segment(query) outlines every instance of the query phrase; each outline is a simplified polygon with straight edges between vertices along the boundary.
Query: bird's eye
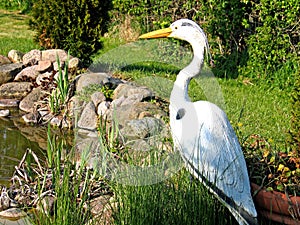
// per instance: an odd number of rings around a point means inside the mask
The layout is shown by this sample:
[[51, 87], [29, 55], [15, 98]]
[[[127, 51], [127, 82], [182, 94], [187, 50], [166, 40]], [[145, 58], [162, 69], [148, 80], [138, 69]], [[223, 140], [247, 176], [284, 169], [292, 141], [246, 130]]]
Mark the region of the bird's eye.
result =
[[176, 30], [179, 28], [176, 26], [173, 28]]

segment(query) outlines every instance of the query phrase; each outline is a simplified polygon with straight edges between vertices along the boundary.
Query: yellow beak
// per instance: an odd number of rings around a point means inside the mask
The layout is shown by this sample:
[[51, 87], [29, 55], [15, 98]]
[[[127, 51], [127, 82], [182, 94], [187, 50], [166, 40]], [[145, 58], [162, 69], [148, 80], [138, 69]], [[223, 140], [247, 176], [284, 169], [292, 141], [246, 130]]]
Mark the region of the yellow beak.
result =
[[170, 28], [166, 28], [162, 29], [151, 32], [144, 34], [139, 37], [141, 39], [157, 38], [162, 38], [167, 37], [172, 33], [172, 29]]

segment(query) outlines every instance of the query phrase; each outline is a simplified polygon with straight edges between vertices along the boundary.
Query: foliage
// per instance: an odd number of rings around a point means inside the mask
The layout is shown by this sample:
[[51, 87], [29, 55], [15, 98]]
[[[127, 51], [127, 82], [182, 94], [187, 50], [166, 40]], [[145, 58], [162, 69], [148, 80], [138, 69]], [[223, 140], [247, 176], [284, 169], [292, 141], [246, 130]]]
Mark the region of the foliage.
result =
[[291, 124], [291, 128], [289, 132], [290, 136], [289, 141], [291, 145], [292, 150], [296, 156], [300, 157], [300, 70], [298, 69], [296, 76], [296, 80], [294, 85], [294, 89], [292, 91], [291, 96], [292, 110], [291, 115], [292, 113]]
[[32, 16], [33, 18], [30, 23], [32, 29], [36, 31], [36, 35], [35, 40], [44, 48], [59, 48], [69, 50], [71, 55], [78, 57], [86, 64], [89, 64], [91, 55], [101, 48], [101, 42], [100, 37], [105, 32], [108, 21], [108, 11], [110, 7], [110, 1], [106, 0], [105, 1], [93, 0], [61, 0], [57, 1], [35, 0], [32, 10]]
[[60, 61], [58, 57], [57, 56], [58, 69], [59, 67], [58, 77], [56, 81], [57, 85], [57, 89], [56, 87], [49, 96], [49, 106], [52, 113], [59, 113], [62, 108], [66, 105], [68, 99], [69, 85], [70, 87], [68, 68], [69, 55], [68, 54], [68, 58], [66, 62], [65, 61], [64, 71], [62, 71]]
[[289, 61], [294, 61], [297, 57], [297, 53], [299, 56], [300, 30], [300, 26], [299, 22], [300, 14], [300, 5], [298, 0], [283, 1], [279, 0], [272, 1], [268, 0], [263, 0], [261, 1], [244, 1], [249, 4], [253, 5], [252, 12], [250, 16], [253, 20], [245, 21], [245, 27], [248, 27], [255, 22], [255, 31], [246, 41], [248, 49], [248, 55], [247, 66], [241, 70], [246, 76], [256, 78], [272, 78], [273, 73], [282, 67]]
[[247, 138], [243, 144], [246, 159], [251, 181], [263, 187], [265, 187], [269, 190], [274, 190], [286, 193], [290, 195], [300, 195], [300, 158], [294, 155], [293, 151], [286, 151], [283, 149], [276, 149], [270, 145], [271, 140], [268, 141], [258, 135], [252, 135]]
[[0, 8], [4, 9], [15, 10], [20, 10], [22, 14], [23, 13], [27, 13], [30, 12], [31, 8], [32, 8], [33, 2], [35, 0], [0, 0]]
[[[41, 201], [40, 211], [37, 211], [31, 219], [31, 224], [55, 224], [59, 225], [80, 224], [84, 224], [88, 222], [91, 217], [91, 213], [85, 208], [84, 204], [87, 204], [89, 196], [91, 183], [92, 183], [88, 178], [90, 175], [88, 170], [85, 170], [85, 160], [84, 158], [76, 168], [74, 163], [72, 163], [74, 159], [74, 150], [67, 149], [66, 144], [63, 140], [58, 141], [56, 135], [51, 135], [50, 126], [48, 126], [47, 141], [47, 152], [45, 169], [44, 174], [44, 180], [39, 180], [37, 186], [40, 198], [46, 193], [51, 191], [52, 195], [55, 199], [53, 205], [53, 212], [50, 214], [45, 207]], [[50, 190], [47, 190], [49, 183], [47, 185], [49, 173], [51, 174], [51, 181]]]

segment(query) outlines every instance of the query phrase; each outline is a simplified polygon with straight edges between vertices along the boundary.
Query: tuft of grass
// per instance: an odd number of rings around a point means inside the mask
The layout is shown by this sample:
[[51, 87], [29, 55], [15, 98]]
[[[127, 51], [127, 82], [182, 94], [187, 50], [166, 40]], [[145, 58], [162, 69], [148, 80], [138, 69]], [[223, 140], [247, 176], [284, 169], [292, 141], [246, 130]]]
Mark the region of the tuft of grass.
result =
[[85, 224], [91, 219], [91, 215], [84, 205], [88, 202], [90, 182], [88, 179], [89, 175], [89, 171], [85, 169], [85, 159], [81, 160], [80, 164], [76, 168], [73, 162], [74, 150], [71, 150], [68, 154], [64, 155], [64, 151], [67, 151], [66, 144], [62, 141], [57, 143], [57, 138], [54, 134], [53, 137], [50, 132], [50, 126], [48, 126], [48, 139], [46, 163], [46, 167], [47, 169], [45, 175], [44, 180], [38, 182], [37, 189], [38, 187], [38, 193], [41, 199], [45, 192], [47, 192], [46, 188], [47, 186], [46, 181], [50, 172], [52, 177], [51, 181], [52, 181], [51, 189], [54, 200], [52, 212], [45, 208], [42, 201], [40, 201], [40, 210], [35, 212], [31, 220], [31, 224], [56, 225]]

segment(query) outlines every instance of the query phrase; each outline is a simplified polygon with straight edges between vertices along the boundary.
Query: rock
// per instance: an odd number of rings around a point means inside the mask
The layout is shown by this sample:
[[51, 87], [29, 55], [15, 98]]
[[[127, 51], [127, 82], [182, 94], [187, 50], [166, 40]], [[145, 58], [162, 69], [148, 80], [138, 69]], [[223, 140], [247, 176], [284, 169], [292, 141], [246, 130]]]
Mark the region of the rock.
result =
[[43, 83], [47, 83], [51, 81], [51, 77], [53, 76], [52, 72], [44, 72], [46, 73], [39, 74], [36, 79], [37, 86], [38, 84], [39, 86], [43, 84]]
[[18, 107], [20, 101], [16, 99], [0, 99], [0, 108], [16, 107]]
[[91, 95], [91, 99], [95, 106], [96, 108], [99, 104], [100, 103], [106, 100], [106, 98], [102, 92], [96, 92]]
[[41, 52], [41, 60], [48, 60], [52, 62], [53, 63], [57, 61], [57, 57], [59, 58], [60, 62], [61, 63], [66, 61], [68, 57], [68, 53], [65, 51], [61, 49], [48, 49], [50, 50], [45, 50]]
[[44, 72], [50, 70], [52, 67], [52, 62], [49, 60], [42, 60], [38, 62], [38, 67], [37, 65], [36, 70], [40, 72]]
[[6, 117], [10, 115], [10, 111], [8, 110], [0, 110], [0, 117]]
[[70, 59], [69, 63], [68, 64], [68, 68], [71, 70], [73, 70], [79, 67], [80, 62], [79, 58], [73, 57], [75, 58]]
[[53, 196], [46, 196], [42, 198], [42, 199], [38, 201], [37, 206], [37, 210], [41, 211], [41, 212], [46, 214], [47, 215], [52, 215], [53, 213], [54, 205], [56, 198]]
[[24, 65], [27, 66], [33, 65], [37, 65], [40, 60], [41, 60], [42, 56], [42, 54], [40, 50], [35, 50], [37, 49], [33, 50], [32, 50], [24, 55], [22, 60]]
[[6, 210], [0, 212], [0, 217], [3, 217], [9, 219], [16, 219], [27, 216], [27, 214], [25, 212], [18, 208], [10, 208]]
[[104, 117], [102, 118], [107, 118], [107, 115], [109, 111], [110, 106], [110, 102], [106, 101], [101, 102], [98, 106], [97, 111], [97, 113], [98, 115]]
[[84, 133], [84, 130], [90, 131], [95, 131], [97, 127], [97, 115], [95, 111], [96, 110], [94, 105], [93, 102], [89, 102], [84, 108], [77, 125], [79, 127], [77, 128], [84, 129], [82, 130]]
[[11, 50], [10, 52], [9, 50], [8, 57], [9, 58], [11, 62], [16, 63], [21, 63], [22, 61], [22, 59], [24, 55], [25, 54], [17, 50]]
[[109, 204], [109, 202], [111, 198], [111, 196], [109, 195], [104, 195], [100, 196], [92, 200], [90, 204], [90, 207], [92, 215], [96, 216], [102, 213], [103, 213], [104, 209], [107, 204]]
[[112, 101], [112, 105], [115, 107], [117, 107], [125, 105], [130, 105], [134, 104], [138, 102], [141, 102], [144, 98], [144, 96], [139, 94], [133, 94], [128, 97], [122, 96], [121, 97], [116, 99]]
[[76, 91], [80, 92], [81, 91], [86, 87], [91, 85], [94, 84], [102, 85], [104, 84], [104, 80], [106, 80], [110, 77], [109, 74], [105, 73], [84, 73], [83, 75], [82, 73], [77, 81], [76, 86]]
[[27, 96], [22, 99], [19, 105], [19, 108], [24, 111], [33, 113], [36, 108], [36, 103], [42, 99], [42, 98], [46, 96], [46, 93], [39, 87], [35, 88], [34, 88]]
[[15, 63], [11, 64], [7, 64], [0, 66], [0, 85], [10, 81], [13, 80], [16, 75], [21, 71], [23, 67], [22, 63]]
[[58, 62], [54, 62], [53, 65], [53, 70], [55, 71], [59, 71], [59, 68], [63, 69], [65, 65], [65, 63], [64, 62], [60, 62], [60, 66], [58, 66]]
[[104, 159], [105, 155], [103, 153], [104, 150], [99, 141], [99, 137], [91, 137], [84, 135], [76, 135], [75, 154], [75, 159], [78, 164], [82, 163], [82, 158], [85, 157], [84, 161], [86, 162], [86, 167], [88, 168], [92, 168], [100, 172], [99, 176], [100, 175], [105, 175], [106, 171], [102, 171], [102, 156]]
[[36, 79], [39, 74], [38, 70], [37, 72], [37, 67], [35, 64], [34, 66], [30, 66], [25, 68], [20, 72], [18, 73], [14, 79], [14, 81], [25, 81], [32, 80], [32, 81]]
[[7, 56], [0, 55], [0, 65], [11, 64], [11, 60], [10, 62], [9, 58], [5, 57]]
[[31, 90], [33, 86], [32, 83], [28, 82], [9, 82], [11, 83], [6, 83], [0, 86], [0, 98], [6, 99], [5, 98], [13, 99], [17, 99], [19, 100], [26, 96]]
[[57, 117], [53, 117], [50, 121], [50, 123], [52, 126], [59, 127], [61, 126], [62, 120]]
[[148, 138], [148, 137], [160, 134], [161, 131], [163, 127], [163, 122], [159, 119], [151, 117], [143, 117], [145, 118], [135, 120], [131, 120], [126, 122], [124, 128], [120, 131], [122, 135], [123, 136], [127, 139], [132, 140]]
[[148, 102], [139, 102], [132, 105], [125, 105], [118, 107], [114, 107], [111, 111], [110, 109], [110, 114], [108, 115], [108, 119], [111, 120], [116, 120], [120, 125], [124, 126], [127, 121], [130, 120], [136, 119], [140, 119], [144, 117], [152, 117], [159, 118], [166, 115], [167, 114], [163, 111], [157, 106]]
[[35, 113], [29, 113], [22, 116], [22, 119], [27, 123], [34, 123], [34, 124], [38, 123], [40, 116], [37, 112], [33, 112]]
[[136, 96], [135, 98], [145, 99], [148, 98], [153, 97], [153, 94], [151, 90], [150, 90], [146, 87], [139, 87], [128, 84], [119, 84], [115, 90], [114, 89], [113, 99], [117, 99], [121, 97], [122, 96], [127, 97]]

